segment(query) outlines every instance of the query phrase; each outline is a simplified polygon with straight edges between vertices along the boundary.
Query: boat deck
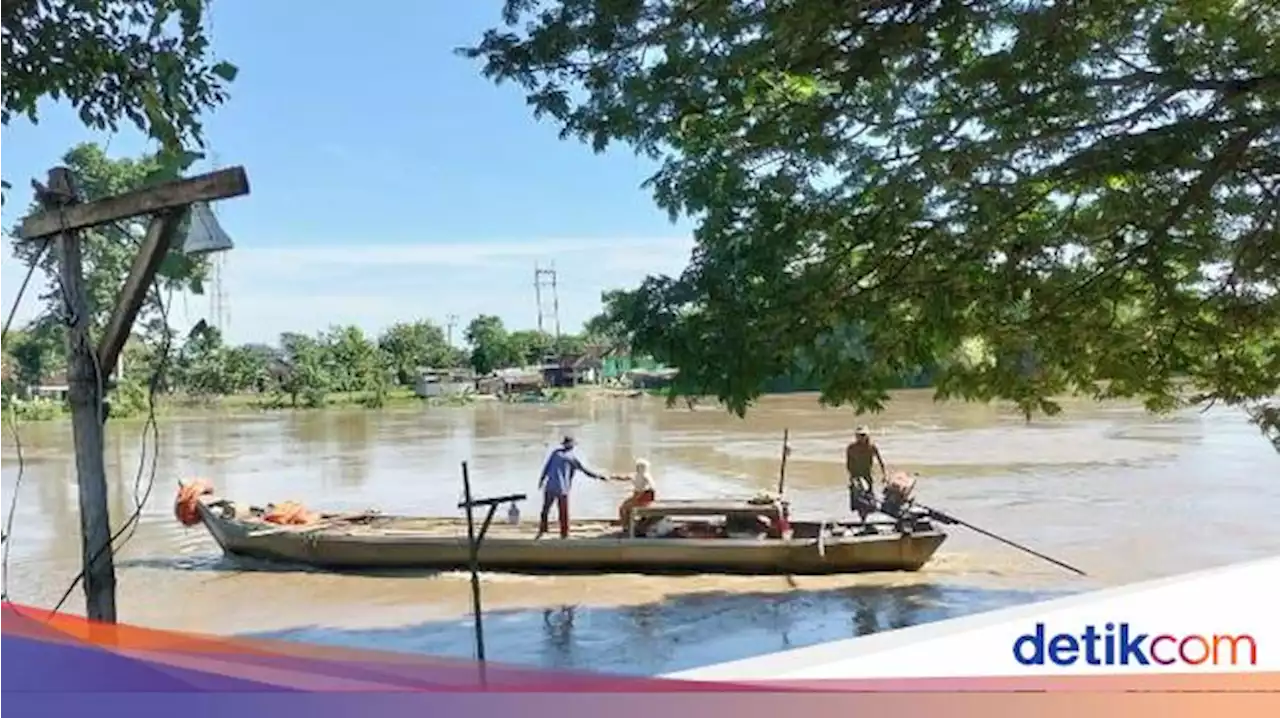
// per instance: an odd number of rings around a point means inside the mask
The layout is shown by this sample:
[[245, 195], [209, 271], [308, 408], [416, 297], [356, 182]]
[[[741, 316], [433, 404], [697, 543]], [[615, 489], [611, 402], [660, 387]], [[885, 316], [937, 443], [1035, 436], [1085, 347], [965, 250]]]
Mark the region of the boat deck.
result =
[[[394, 536], [468, 539], [467, 521], [461, 518], [370, 515], [352, 516], [322, 516], [317, 523], [297, 525], [282, 525], [264, 521], [258, 516], [239, 517], [233, 522], [247, 529], [251, 537], [281, 534], [318, 534], [356, 538], [382, 536]], [[632, 536], [614, 519], [584, 519], [571, 522], [568, 540], [627, 538]], [[797, 538], [815, 538], [823, 526], [833, 530], [865, 531], [871, 529], [890, 531], [893, 527], [893, 521], [871, 521], [864, 524], [854, 521], [837, 522], [795, 521], [790, 524]], [[523, 520], [516, 525], [494, 519], [485, 535], [485, 539], [532, 540], [538, 535], [538, 520]], [[546, 538], [559, 539], [559, 524], [554, 519], [549, 522]], [[475, 527], [478, 532], [482, 522], [478, 520]]]
[[[473, 555], [464, 518], [391, 516], [372, 512], [312, 515], [308, 524], [284, 525], [266, 522], [262, 510], [208, 497], [201, 503], [201, 518], [226, 553], [335, 569], [392, 568], [462, 569], [475, 560], [482, 569], [515, 572], [648, 573], [828, 574], [880, 570], [919, 570], [947, 536], [928, 524], [904, 533], [891, 522], [791, 521], [791, 532], [779, 536], [777, 526], [730, 521], [745, 514], [769, 514], [772, 506], [711, 505], [668, 507], [655, 513], [683, 514], [657, 536], [633, 536], [613, 519], [574, 520], [568, 542], [559, 540], [558, 523], [551, 525], [544, 540], [536, 541], [537, 521], [524, 520], [515, 525], [496, 519]], [[722, 522], [707, 519], [708, 508], [725, 515]]]
[[[407, 534], [467, 538], [467, 522], [463, 519], [412, 517], [392, 517], [388, 516], [362, 521], [336, 525], [328, 530], [354, 536]], [[623, 533], [615, 521], [598, 519], [571, 522], [569, 538], [594, 538], [621, 537]], [[517, 526], [495, 519], [485, 534], [485, 538], [531, 539], [536, 536], [538, 527], [537, 520], [522, 520]], [[548, 535], [558, 536], [558, 525], [553, 519], [549, 524]], [[478, 532], [482, 521], [477, 519], [475, 528]], [[303, 525], [299, 530], [306, 530]]]

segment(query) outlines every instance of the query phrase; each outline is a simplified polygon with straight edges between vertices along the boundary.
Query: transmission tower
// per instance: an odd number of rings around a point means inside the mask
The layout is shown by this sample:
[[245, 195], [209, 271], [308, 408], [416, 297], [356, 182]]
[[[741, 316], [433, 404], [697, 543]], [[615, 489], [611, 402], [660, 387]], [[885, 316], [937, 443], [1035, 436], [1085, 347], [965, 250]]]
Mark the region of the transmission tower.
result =
[[211, 323], [224, 334], [229, 330], [229, 314], [224, 287], [225, 253], [217, 253], [211, 260], [211, 293], [210, 297], [211, 309]]
[[451, 348], [453, 345], [453, 331], [458, 322], [458, 315], [452, 313], [447, 315], [446, 320], [446, 342]]
[[[210, 319], [212, 324], [225, 336], [229, 330], [230, 314], [224, 284], [224, 275], [227, 252], [218, 252], [212, 256], [210, 262], [211, 266]], [[219, 162], [217, 153], [211, 153], [210, 160], [214, 170], [219, 169]], [[213, 212], [215, 207], [211, 204], [208, 209]]]
[[539, 332], [547, 332], [550, 327], [554, 327], [554, 336], [559, 340], [561, 332], [558, 310], [557, 274], [553, 262], [549, 267], [543, 268], [535, 265], [535, 294], [537, 306], [537, 327]]

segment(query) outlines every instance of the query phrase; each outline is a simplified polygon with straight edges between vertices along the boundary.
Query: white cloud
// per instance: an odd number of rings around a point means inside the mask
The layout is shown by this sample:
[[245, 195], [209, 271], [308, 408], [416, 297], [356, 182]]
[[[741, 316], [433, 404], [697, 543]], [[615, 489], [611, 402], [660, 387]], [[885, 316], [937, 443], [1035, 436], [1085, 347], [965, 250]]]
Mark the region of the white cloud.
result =
[[[236, 249], [225, 255], [222, 286], [230, 341], [274, 341], [282, 331], [316, 332], [335, 324], [354, 324], [374, 333], [394, 322], [424, 318], [443, 323], [451, 313], [460, 317], [454, 338], [460, 337], [466, 322], [479, 313], [499, 315], [511, 328], [532, 328], [537, 320], [533, 267], [554, 264], [557, 272], [560, 324], [565, 331], [575, 331], [600, 308], [599, 295], [607, 289], [635, 287], [647, 274], [677, 274], [688, 262], [693, 240], [687, 237], [659, 238], [564, 238], [516, 242], [435, 243], [332, 246], [252, 246], [242, 239]], [[204, 295], [176, 299], [170, 320], [181, 329], [202, 318], [212, 319], [211, 289]], [[7, 256], [3, 261], [1, 294], [6, 308], [10, 307], [26, 269], [23, 264]], [[42, 282], [32, 280], [15, 326], [34, 316], [38, 309], [35, 296], [43, 290]]]

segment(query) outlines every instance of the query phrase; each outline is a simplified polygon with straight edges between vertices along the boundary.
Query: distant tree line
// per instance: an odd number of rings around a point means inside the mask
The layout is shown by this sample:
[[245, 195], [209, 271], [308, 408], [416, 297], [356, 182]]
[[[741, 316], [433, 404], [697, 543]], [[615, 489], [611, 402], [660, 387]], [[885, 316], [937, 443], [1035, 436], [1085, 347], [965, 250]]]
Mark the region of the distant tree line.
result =
[[[469, 324], [466, 333], [470, 351], [449, 344], [441, 327], [428, 320], [396, 323], [375, 337], [354, 326], [336, 326], [315, 335], [286, 331], [275, 346], [258, 343], [235, 345], [227, 343], [218, 329], [201, 322], [184, 337], [170, 336], [168, 361], [161, 362], [163, 342], [139, 335], [126, 347], [121, 378], [110, 378], [114, 414], [135, 412], [144, 407], [147, 388], [154, 377], [159, 393], [199, 399], [241, 394], [259, 394], [275, 405], [302, 407], [322, 407], [333, 394], [361, 394], [361, 402], [372, 407], [382, 406], [391, 390], [414, 387], [422, 369], [469, 369], [482, 376], [499, 369], [540, 363], [552, 357], [581, 352], [594, 340], [582, 335], [555, 336], [532, 330], [508, 331], [498, 317], [480, 315]], [[21, 396], [66, 370], [61, 325], [43, 319], [10, 334], [4, 345], [5, 397]]]

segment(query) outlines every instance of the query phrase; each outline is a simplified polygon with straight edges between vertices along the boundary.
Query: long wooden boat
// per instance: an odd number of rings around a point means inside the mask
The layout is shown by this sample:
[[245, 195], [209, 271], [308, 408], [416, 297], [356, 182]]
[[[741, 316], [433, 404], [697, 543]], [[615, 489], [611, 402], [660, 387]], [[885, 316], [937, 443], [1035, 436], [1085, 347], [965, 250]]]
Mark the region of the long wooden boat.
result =
[[[536, 539], [536, 526], [494, 522], [480, 543], [477, 557], [480, 570], [516, 573], [588, 573], [802, 575], [918, 570], [929, 561], [947, 536], [923, 513], [910, 515], [906, 520], [827, 522], [788, 520], [783, 503], [720, 501], [662, 501], [635, 511], [630, 527], [608, 520], [574, 521], [569, 538], [561, 540], [553, 524], [550, 535]], [[240, 506], [207, 494], [199, 498], [198, 517], [226, 554], [299, 564], [330, 570], [408, 569], [461, 570], [471, 565], [466, 520], [383, 515], [379, 513], [315, 515], [307, 525], [285, 526], [265, 522], [265, 509]]]

